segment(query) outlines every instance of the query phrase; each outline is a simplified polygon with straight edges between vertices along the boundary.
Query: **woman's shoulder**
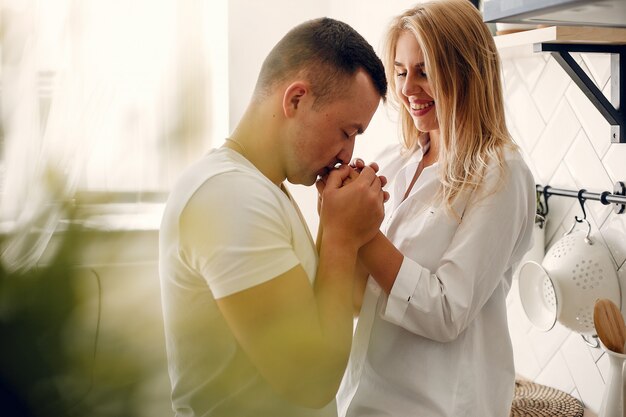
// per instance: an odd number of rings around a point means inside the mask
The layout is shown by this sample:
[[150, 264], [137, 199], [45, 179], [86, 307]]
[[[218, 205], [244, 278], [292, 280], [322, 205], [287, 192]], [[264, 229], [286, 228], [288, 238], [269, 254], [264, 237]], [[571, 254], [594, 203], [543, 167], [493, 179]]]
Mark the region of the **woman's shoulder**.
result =
[[522, 154], [519, 150], [515, 149], [505, 149], [503, 152], [503, 164], [509, 172], [514, 174], [528, 176], [532, 177], [532, 174]]
[[501, 153], [499, 158], [490, 158], [486, 168], [486, 177], [497, 176], [503, 173], [502, 169], [506, 172], [531, 172], [522, 154], [518, 149], [504, 148]]
[[482, 181], [482, 185], [478, 194], [482, 196], [498, 193], [510, 193], [516, 190], [520, 191], [533, 190], [535, 182], [532, 173], [524, 159], [523, 155], [517, 149], [504, 149], [498, 162], [493, 157], [488, 164]]

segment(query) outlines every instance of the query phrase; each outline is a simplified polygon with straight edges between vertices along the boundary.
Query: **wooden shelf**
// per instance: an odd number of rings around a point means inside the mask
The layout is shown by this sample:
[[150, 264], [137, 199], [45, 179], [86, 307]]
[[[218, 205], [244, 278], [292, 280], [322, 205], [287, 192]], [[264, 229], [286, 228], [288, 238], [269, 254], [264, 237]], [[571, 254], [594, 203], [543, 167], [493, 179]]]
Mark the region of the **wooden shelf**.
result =
[[[614, 143], [626, 144], [626, 110], [618, 104], [626, 102], [626, 28], [585, 27], [581, 26], [550, 26], [519, 32], [496, 36], [494, 38], [501, 59], [532, 56], [536, 52], [548, 52], [566, 72], [594, 105], [611, 126], [610, 141]], [[611, 54], [611, 93], [612, 101], [609, 101], [602, 91], [581, 67], [571, 54], [572, 52], [583, 53], [596, 53]]]
[[550, 26], [519, 32], [496, 36], [494, 38], [497, 48], [500, 50], [507, 48], [529, 45], [548, 42], [557, 43], [626, 44], [626, 28], [582, 27], [584, 26]]

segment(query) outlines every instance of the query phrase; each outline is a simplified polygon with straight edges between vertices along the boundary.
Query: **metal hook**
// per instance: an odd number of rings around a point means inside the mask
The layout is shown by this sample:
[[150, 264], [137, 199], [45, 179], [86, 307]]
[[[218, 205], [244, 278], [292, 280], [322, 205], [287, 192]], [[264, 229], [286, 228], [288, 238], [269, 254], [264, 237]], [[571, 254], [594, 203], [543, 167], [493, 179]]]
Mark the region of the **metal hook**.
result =
[[584, 340], [587, 345], [593, 348], [600, 348], [599, 337], [596, 335], [589, 335], [581, 334], [582, 339]]
[[548, 185], [547, 185], [543, 187], [543, 194], [545, 206], [545, 211], [543, 211], [543, 206], [542, 208], [542, 212], [540, 213], [544, 218], [547, 217], [549, 210], [548, 203], [548, 199], [551, 194], [548, 192], [549, 188], [552, 188]]
[[[586, 222], [587, 224], [587, 232], [584, 238], [584, 240], [587, 244], [592, 245], [594, 244], [593, 240], [590, 238], [591, 230], [591, 225], [589, 221], [585, 218], [580, 221], [581, 222]], [[575, 220], [570, 228], [563, 236], [566, 236], [572, 233], [576, 227], [578, 220], [576, 217]]]
[[569, 235], [574, 230], [577, 223], [582, 223], [586, 221], [588, 228], [584, 241], [589, 245], [593, 245], [593, 242], [590, 237], [591, 229], [591, 225], [587, 217], [586, 211], [584, 206], [586, 199], [583, 195], [586, 191], [585, 189], [580, 189], [577, 194], [577, 197], [581, 207], [583, 214], [582, 219], [575, 215], [575, 221], [572, 225], [568, 232], [565, 233], [565, 235]]
[[584, 189], [580, 189], [578, 192], [578, 197], [577, 197], [582, 210], [583, 216], [583, 218], [578, 218], [580, 217], [576, 216], [575, 217], [576, 222], [581, 223], [586, 220], [587, 220], [587, 217], [585, 208], [584, 203], [585, 205], [586, 198], [582, 196], [582, 194], [587, 191]]
[[541, 200], [541, 192], [537, 190], [536, 193], [536, 214], [539, 215], [543, 215], [544, 206]]

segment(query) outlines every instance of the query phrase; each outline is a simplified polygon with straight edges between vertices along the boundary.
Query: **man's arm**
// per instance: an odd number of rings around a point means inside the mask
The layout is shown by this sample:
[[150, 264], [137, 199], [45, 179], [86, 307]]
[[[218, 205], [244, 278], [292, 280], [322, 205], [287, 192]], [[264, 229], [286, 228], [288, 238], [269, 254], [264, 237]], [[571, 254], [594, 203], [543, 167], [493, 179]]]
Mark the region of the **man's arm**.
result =
[[359, 247], [372, 238], [377, 231], [383, 216], [383, 194], [380, 183], [373, 170], [368, 169], [348, 186], [341, 187], [342, 176], [347, 176], [349, 167], [330, 175], [324, 192], [320, 221], [324, 230], [319, 249], [319, 262], [314, 288], [309, 282], [303, 268], [299, 265], [271, 280], [243, 291], [218, 299], [217, 304], [239, 343], [263, 376], [276, 390], [299, 404], [312, 407], [321, 407], [329, 402], [335, 395], [345, 368], [351, 345], [353, 312], [353, 279]]

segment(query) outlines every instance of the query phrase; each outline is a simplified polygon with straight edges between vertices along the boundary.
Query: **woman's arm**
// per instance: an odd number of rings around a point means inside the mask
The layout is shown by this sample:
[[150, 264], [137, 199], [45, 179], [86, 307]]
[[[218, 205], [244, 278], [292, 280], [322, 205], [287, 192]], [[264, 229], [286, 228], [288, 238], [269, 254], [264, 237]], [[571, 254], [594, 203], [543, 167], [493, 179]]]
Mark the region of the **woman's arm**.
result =
[[366, 289], [368, 279], [370, 274], [369, 273], [361, 261], [357, 259], [355, 270], [355, 274], [353, 288], [353, 305], [354, 310], [353, 312], [355, 318], [359, 316], [363, 301], [365, 289]]
[[359, 252], [359, 261], [374, 278], [381, 288], [388, 294], [390, 293], [403, 261], [404, 256], [387, 238], [380, 230], [375, 237], [368, 243], [362, 247]]
[[[357, 317], [359, 315], [362, 304], [364, 293], [370, 273], [367, 267], [361, 261], [357, 261], [355, 272], [354, 281], [353, 299], [354, 305], [354, 316]], [[353, 171], [344, 181], [342, 185], [343, 187], [357, 178], [361, 170], [366, 166], [362, 159], [356, 158], [351, 165]], [[322, 203], [322, 196], [326, 183], [326, 176], [317, 180], [315, 185], [318, 191], [318, 198], [317, 205], [318, 215], [321, 211]], [[323, 237], [323, 229], [320, 221], [317, 234], [316, 245], [319, 254], [320, 245]], [[376, 173], [379, 169], [378, 164], [374, 162], [369, 165]], [[380, 178], [382, 187], [386, 186], [387, 181], [386, 177], [382, 176]], [[385, 191], [383, 193], [385, 203], [389, 200], [389, 193]], [[378, 235], [387, 240], [379, 231]], [[392, 248], [395, 249], [391, 243], [387, 241]], [[372, 250], [376, 250], [373, 246]]]
[[[533, 179], [528, 169], [519, 165], [514, 169], [510, 170], [505, 184], [498, 191], [480, 199], [476, 194], [471, 197], [461, 222], [447, 249], [438, 261], [436, 269], [430, 270], [402, 253], [381, 233], [359, 250], [359, 258], [389, 297], [382, 318], [412, 332], [434, 340], [444, 342], [453, 340], [471, 323], [503, 279], [505, 271], [511, 268], [511, 263], [521, 257], [530, 243], [535, 200]], [[411, 222], [407, 221], [402, 227], [411, 227]], [[425, 246], [414, 250], [429, 251]]]

